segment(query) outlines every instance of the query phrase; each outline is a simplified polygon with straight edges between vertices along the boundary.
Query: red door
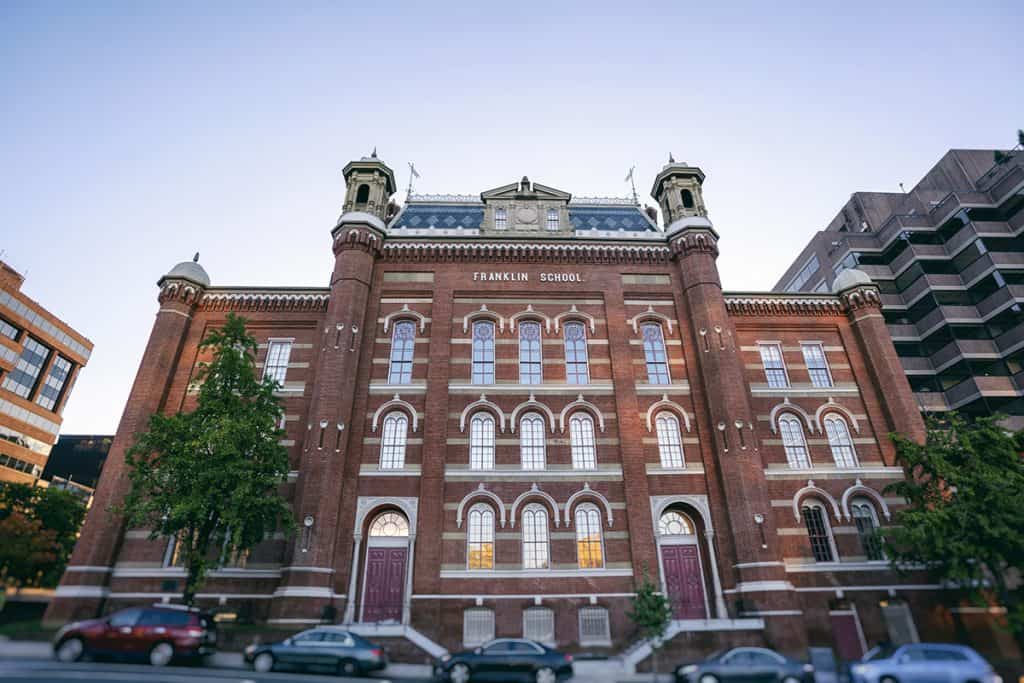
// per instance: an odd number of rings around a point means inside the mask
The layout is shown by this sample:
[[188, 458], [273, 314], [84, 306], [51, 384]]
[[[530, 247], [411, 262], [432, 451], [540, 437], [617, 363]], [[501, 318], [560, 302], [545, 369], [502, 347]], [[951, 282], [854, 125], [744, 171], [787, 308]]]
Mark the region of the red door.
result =
[[661, 551], [667, 587], [674, 619], [706, 619], [703, 581], [697, 545], [663, 545]]
[[368, 548], [365, 581], [365, 601], [363, 615], [363, 622], [375, 622], [392, 620], [401, 621], [407, 550], [403, 548]]
[[855, 661], [860, 659], [864, 653], [859, 625], [855, 614], [852, 610], [830, 611], [830, 617], [835, 645], [839, 657], [847, 661]]

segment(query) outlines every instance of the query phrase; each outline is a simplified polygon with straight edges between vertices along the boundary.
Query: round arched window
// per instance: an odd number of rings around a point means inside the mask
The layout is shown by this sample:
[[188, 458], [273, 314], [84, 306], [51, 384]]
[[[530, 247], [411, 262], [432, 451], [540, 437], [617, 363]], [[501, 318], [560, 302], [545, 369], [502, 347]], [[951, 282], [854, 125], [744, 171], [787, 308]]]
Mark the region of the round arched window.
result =
[[397, 512], [391, 511], [387, 511], [377, 516], [372, 523], [369, 530], [369, 536], [374, 537], [409, 537], [409, 526], [408, 521], [405, 516]]
[[662, 514], [659, 520], [658, 534], [663, 536], [672, 535], [694, 535], [694, 528], [692, 522], [688, 517], [677, 511], [673, 510], [668, 510]]

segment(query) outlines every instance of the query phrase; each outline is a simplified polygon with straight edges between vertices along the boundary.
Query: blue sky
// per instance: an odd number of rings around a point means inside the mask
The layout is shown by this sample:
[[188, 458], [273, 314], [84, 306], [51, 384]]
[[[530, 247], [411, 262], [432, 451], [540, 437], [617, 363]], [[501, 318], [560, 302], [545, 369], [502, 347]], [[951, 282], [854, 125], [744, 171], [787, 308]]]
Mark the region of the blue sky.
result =
[[727, 290], [768, 289], [814, 231], [826, 225], [853, 190], [892, 190], [913, 184], [949, 147], [1010, 147], [1024, 121], [1024, 42], [1018, 38], [1024, 7], [1019, 3], [921, 3], [728, 4], [724, 3], [191, 3], [5, 2], [0, 7], [0, 246], [7, 261], [29, 275], [24, 290], [92, 339], [97, 347], [65, 410], [65, 433], [114, 432], [157, 309], [155, 281], [172, 266], [198, 251], [215, 284], [325, 285], [332, 265], [328, 237], [343, 196], [341, 166], [376, 146], [405, 187], [409, 160], [423, 173], [417, 191], [474, 193], [528, 176], [537, 181], [583, 195], [626, 195], [624, 175], [634, 163], [642, 195], [670, 153], [706, 170], [705, 195], [711, 217], [722, 236], [720, 266]]

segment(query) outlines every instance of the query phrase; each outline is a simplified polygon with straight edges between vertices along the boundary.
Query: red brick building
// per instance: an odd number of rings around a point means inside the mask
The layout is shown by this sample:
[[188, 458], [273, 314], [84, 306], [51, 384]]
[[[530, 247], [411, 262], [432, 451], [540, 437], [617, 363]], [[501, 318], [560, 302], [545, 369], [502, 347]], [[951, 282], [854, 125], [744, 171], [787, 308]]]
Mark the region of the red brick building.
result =
[[106, 509], [124, 496], [123, 452], [151, 412], [189, 409], [199, 341], [231, 311], [244, 315], [260, 344], [259, 366], [281, 381], [292, 470], [287, 487], [301, 529], [294, 538], [271, 537], [241, 562], [213, 571], [199, 598], [289, 628], [317, 622], [331, 604], [338, 620], [381, 636], [404, 637], [427, 651], [458, 648], [495, 636], [525, 635], [573, 649], [624, 651], [637, 639], [625, 611], [644, 569], [673, 599], [672, 647], [698, 651], [732, 643], [766, 643], [798, 653], [810, 645], [829, 645], [850, 656], [876, 640], [952, 637], [952, 622], [940, 589], [921, 575], [893, 573], [871, 531], [888, 523], [899, 502], [882, 491], [900, 476], [888, 432], [923, 436], [922, 422], [882, 317], [877, 289], [857, 270], [843, 275], [836, 294], [723, 293], [716, 264], [719, 236], [705, 214], [700, 169], [672, 162], [656, 177], [651, 195], [659, 202], [665, 228], [630, 201], [582, 198], [525, 179], [475, 196], [412, 196], [401, 209], [389, 201], [396, 188], [392, 171], [374, 156], [347, 164], [345, 207], [332, 233], [335, 268], [325, 289], [214, 287], [198, 263], [181, 263], [159, 281], [160, 310], [81, 539], [47, 618], [56, 621], [180, 594], [185, 572], [174, 565], [173, 543], [147, 541], [147, 530], [128, 528]]

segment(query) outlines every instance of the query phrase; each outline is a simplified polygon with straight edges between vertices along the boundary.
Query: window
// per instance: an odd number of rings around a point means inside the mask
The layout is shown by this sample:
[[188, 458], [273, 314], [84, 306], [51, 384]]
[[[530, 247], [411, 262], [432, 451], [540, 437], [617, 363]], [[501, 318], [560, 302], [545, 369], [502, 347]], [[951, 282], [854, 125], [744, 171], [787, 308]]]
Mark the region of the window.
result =
[[12, 340], [17, 340], [20, 330], [6, 321], [7, 320], [0, 319], [0, 335]]
[[548, 231], [559, 231], [559, 220], [558, 211], [555, 209], [548, 209], [547, 214], [546, 227]]
[[535, 413], [529, 413], [520, 420], [520, 439], [521, 465], [523, 470], [542, 470], [546, 468], [544, 421], [540, 415]]
[[673, 510], [668, 510], [663, 513], [659, 520], [658, 533], [663, 536], [686, 535], [694, 535], [694, 528], [692, 523], [688, 517], [677, 511]]
[[845, 420], [837, 415], [833, 414], [828, 416], [823, 420], [830, 447], [837, 467], [845, 467], [850, 468], [858, 466], [856, 455], [854, 451], [851, 437]]
[[564, 336], [566, 363], [566, 381], [570, 384], [589, 384], [589, 377], [587, 343], [584, 325], [578, 322], [569, 322], [564, 325]]
[[553, 610], [545, 607], [532, 607], [523, 611], [523, 638], [547, 644], [555, 644], [554, 615]]
[[570, 418], [570, 440], [573, 469], [596, 469], [596, 454], [593, 419], [587, 413], [579, 413]]
[[580, 645], [586, 646], [609, 645], [611, 640], [610, 635], [610, 628], [608, 611], [603, 607], [590, 606], [579, 609], [579, 633]]
[[765, 371], [766, 377], [769, 387], [776, 388], [785, 388], [790, 386], [788, 377], [782, 355], [781, 346], [778, 344], [760, 344], [760, 353]]
[[687, 189], [681, 189], [681, 201], [683, 208], [690, 209], [694, 208], [694, 199], [691, 191]]
[[783, 444], [789, 465], [792, 469], [805, 469], [810, 467], [809, 456], [802, 425], [799, 419], [793, 415], [786, 414], [780, 417], [778, 422]]
[[829, 387], [833, 386], [833, 382], [823, 347], [820, 343], [805, 343], [801, 345], [804, 358], [812, 384], [816, 387]]
[[380, 462], [380, 469], [403, 469], [407, 439], [408, 417], [402, 412], [392, 412], [385, 417], [383, 425], [383, 431], [381, 443]]
[[357, 204], [366, 204], [369, 200], [370, 187], [366, 184], [363, 184], [358, 187], [355, 202]]
[[388, 380], [388, 384], [408, 384], [411, 380], [414, 353], [415, 333], [415, 323], [407, 320], [396, 322], [393, 331]]
[[134, 626], [141, 616], [143, 611], [141, 608], [130, 608], [114, 613], [110, 618], [109, 625], [116, 628]]
[[684, 463], [679, 422], [673, 413], [663, 412], [656, 417], [656, 428], [661, 464], [663, 468], [684, 468]]
[[549, 565], [548, 516], [545, 508], [538, 504], [531, 504], [526, 506], [522, 514], [523, 568], [528, 569], [547, 569]]
[[493, 322], [487, 321], [478, 321], [473, 324], [472, 353], [472, 384], [494, 384], [495, 350], [494, 344], [495, 336], [495, 326]]
[[307, 644], [322, 642], [325, 634], [323, 631], [311, 630], [296, 635], [292, 637], [294, 641]]
[[519, 370], [520, 384], [540, 384], [542, 380], [541, 335], [540, 323], [532, 321], [520, 323], [519, 332]]
[[502, 208], [497, 208], [495, 211], [495, 230], [503, 230], [507, 229], [507, 213], [506, 209]]
[[494, 569], [494, 511], [490, 506], [484, 503], [479, 503], [471, 507], [468, 517], [468, 531], [467, 556], [469, 569]]
[[36, 398], [37, 404], [48, 410], [53, 410], [60, 398], [63, 389], [71, 373], [72, 363], [68, 360], [61, 356], [57, 356], [53, 363], [47, 376]]
[[794, 292], [801, 291], [802, 287], [820, 270], [820, 262], [817, 255], [813, 255], [805, 264], [786, 287], [786, 292]]
[[645, 357], [649, 384], [670, 384], [670, 379], [666, 349], [661, 325], [654, 323], [647, 323], [642, 326], [643, 349]]
[[598, 509], [594, 504], [586, 503], [578, 506], [575, 512], [575, 519], [578, 563], [579, 569], [595, 569], [604, 567], [602, 540], [601, 517]]
[[26, 339], [20, 356], [15, 366], [4, 378], [2, 387], [23, 398], [28, 398], [36, 384], [38, 377], [50, 354], [50, 349], [29, 335]]
[[489, 413], [481, 412], [473, 416], [470, 425], [470, 469], [493, 469], [494, 465], [495, 443], [495, 420]]
[[819, 503], [811, 503], [803, 507], [802, 512], [809, 538], [813, 557], [816, 562], [835, 562], [835, 557], [832, 546], [831, 533], [826, 516], [825, 510]]
[[866, 499], [855, 499], [851, 505], [852, 515], [863, 551], [868, 560], [876, 561], [885, 559], [881, 539], [877, 533], [878, 526], [874, 508]]
[[264, 380], [268, 378], [275, 380], [277, 383], [283, 386], [286, 376], [292, 343], [289, 341], [269, 341], [268, 346], [268, 350], [264, 370]]
[[409, 537], [409, 526], [408, 521], [401, 513], [390, 511], [381, 514], [376, 517], [370, 527], [369, 532], [369, 537]]
[[494, 639], [494, 611], [484, 608], [469, 608], [464, 611], [464, 624], [463, 641], [465, 647], [475, 647]]

